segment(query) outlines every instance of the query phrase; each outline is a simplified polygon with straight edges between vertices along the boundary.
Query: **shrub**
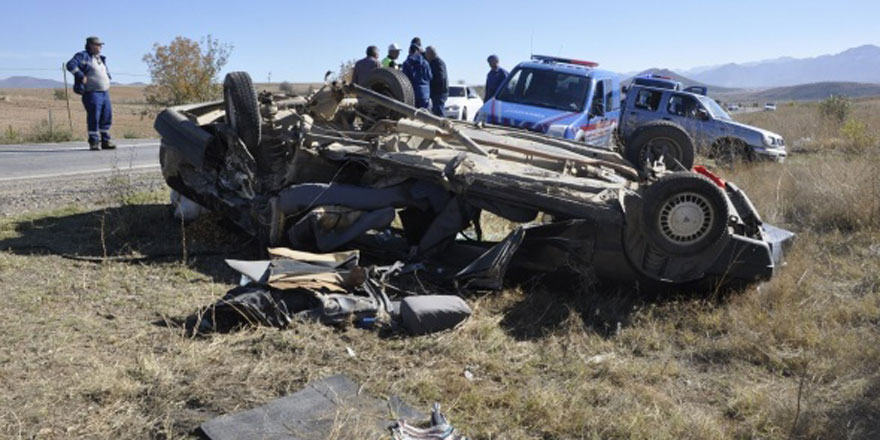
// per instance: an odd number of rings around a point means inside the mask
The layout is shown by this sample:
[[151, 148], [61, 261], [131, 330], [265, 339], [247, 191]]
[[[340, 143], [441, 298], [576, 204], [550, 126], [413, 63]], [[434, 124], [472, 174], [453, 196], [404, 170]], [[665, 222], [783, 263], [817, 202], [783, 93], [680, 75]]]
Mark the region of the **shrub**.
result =
[[219, 98], [222, 88], [218, 81], [218, 76], [221, 70], [226, 64], [232, 49], [230, 45], [223, 44], [209, 35], [199, 42], [178, 35], [168, 46], [154, 44], [152, 52], [144, 55], [143, 60], [147, 65], [153, 82], [144, 89], [145, 97], [148, 103], [157, 106], [170, 106], [209, 100]]
[[844, 151], [858, 154], [863, 153], [876, 144], [877, 140], [869, 131], [867, 124], [857, 120], [849, 119], [840, 129], [840, 136], [845, 140]]
[[843, 123], [848, 117], [850, 113], [852, 105], [851, 100], [845, 97], [833, 95], [819, 103], [819, 112], [822, 117], [829, 119], [838, 123]]
[[56, 100], [65, 100], [67, 96], [66, 91], [65, 89], [57, 89], [57, 88], [53, 90], [53, 98]]
[[294, 93], [294, 89], [292, 84], [286, 81], [283, 81], [279, 86], [280, 91], [286, 93]]

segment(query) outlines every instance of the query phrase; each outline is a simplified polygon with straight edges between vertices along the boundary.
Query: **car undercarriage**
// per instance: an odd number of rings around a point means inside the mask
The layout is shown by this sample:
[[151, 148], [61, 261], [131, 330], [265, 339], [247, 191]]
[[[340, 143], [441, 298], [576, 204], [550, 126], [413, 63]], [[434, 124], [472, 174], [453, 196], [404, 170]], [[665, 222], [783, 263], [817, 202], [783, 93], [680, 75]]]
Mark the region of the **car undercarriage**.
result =
[[[700, 282], [749, 282], [770, 278], [783, 262], [783, 247], [794, 234], [764, 223], [744, 192], [702, 167], [675, 171], [666, 169], [663, 162], [632, 164], [615, 151], [520, 130], [442, 119], [414, 106], [412, 86], [399, 70], [377, 68], [362, 86], [341, 81], [327, 81], [322, 88], [304, 96], [264, 92], [257, 94], [248, 74], [237, 71], [226, 76], [223, 100], [169, 108], [160, 113], [154, 125], [162, 137], [160, 156], [163, 174], [170, 188], [228, 219], [265, 245], [324, 252], [356, 248], [380, 261], [395, 262], [432, 271], [436, 278], [463, 288], [499, 289], [506, 275], [527, 272], [555, 272], [564, 268], [589, 269], [600, 277], [623, 281], [647, 281], [672, 285]], [[489, 237], [482, 233], [487, 212], [515, 226], [506, 237]]]

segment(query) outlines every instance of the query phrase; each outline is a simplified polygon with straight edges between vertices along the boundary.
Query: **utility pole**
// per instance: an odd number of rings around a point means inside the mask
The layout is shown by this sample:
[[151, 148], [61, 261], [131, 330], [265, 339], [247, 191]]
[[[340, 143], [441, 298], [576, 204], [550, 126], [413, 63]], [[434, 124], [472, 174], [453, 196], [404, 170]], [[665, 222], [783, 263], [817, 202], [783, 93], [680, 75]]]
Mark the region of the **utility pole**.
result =
[[270, 72], [268, 72], [268, 77], [267, 81], [270, 85], [271, 83], [271, 77], [272, 73]]
[[67, 74], [65, 63], [62, 62], [62, 70], [64, 79], [65, 91], [65, 97], [67, 108], [68, 117], [71, 136], [73, 136], [73, 129], [71, 111], [68, 91]]

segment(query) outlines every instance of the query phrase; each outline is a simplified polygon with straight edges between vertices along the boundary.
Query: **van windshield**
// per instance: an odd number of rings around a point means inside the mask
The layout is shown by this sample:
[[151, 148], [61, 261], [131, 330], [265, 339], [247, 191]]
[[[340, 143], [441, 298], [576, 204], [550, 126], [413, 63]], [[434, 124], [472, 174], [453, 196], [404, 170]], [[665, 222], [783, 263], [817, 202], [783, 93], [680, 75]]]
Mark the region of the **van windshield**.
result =
[[561, 72], [529, 68], [517, 68], [510, 76], [504, 88], [499, 92], [497, 99], [501, 101], [555, 109], [573, 112], [579, 112], [583, 111], [590, 84], [590, 78]]

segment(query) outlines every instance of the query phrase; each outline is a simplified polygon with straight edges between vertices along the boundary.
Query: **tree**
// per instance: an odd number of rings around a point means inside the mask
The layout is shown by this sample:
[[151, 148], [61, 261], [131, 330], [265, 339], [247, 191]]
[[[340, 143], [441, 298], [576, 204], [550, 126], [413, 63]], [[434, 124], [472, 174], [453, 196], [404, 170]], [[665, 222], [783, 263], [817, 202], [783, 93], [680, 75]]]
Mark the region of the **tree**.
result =
[[199, 42], [179, 35], [168, 45], [154, 44], [152, 52], [144, 55], [143, 60], [147, 65], [152, 79], [151, 84], [145, 88], [145, 97], [148, 103], [159, 106], [169, 106], [218, 99], [222, 92], [222, 85], [218, 83], [218, 77], [221, 70], [226, 64], [232, 49], [232, 45], [224, 44], [208, 35]]

